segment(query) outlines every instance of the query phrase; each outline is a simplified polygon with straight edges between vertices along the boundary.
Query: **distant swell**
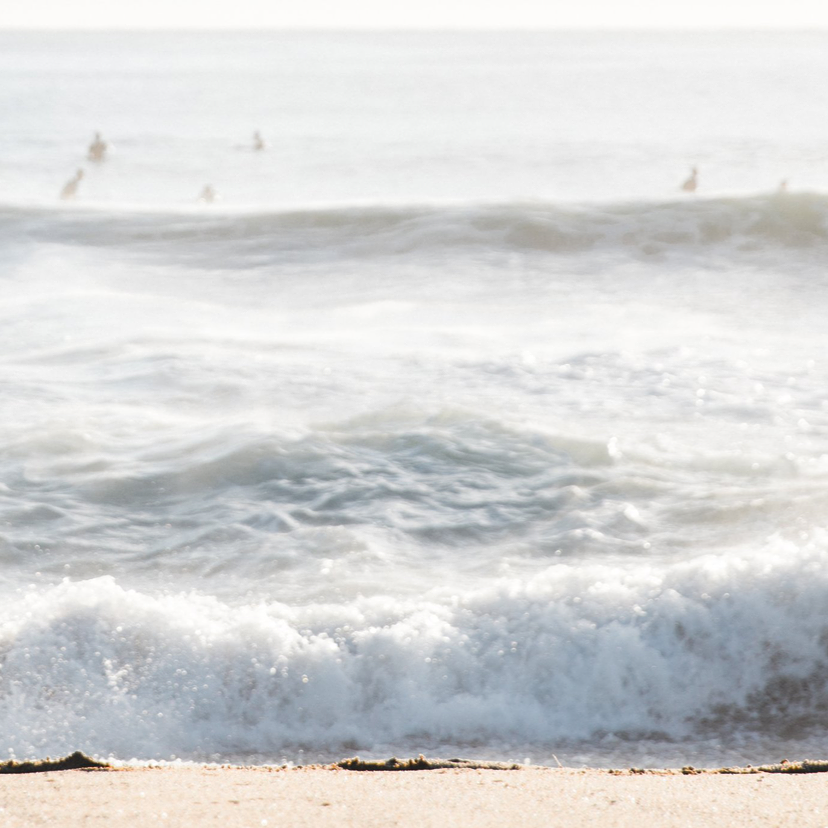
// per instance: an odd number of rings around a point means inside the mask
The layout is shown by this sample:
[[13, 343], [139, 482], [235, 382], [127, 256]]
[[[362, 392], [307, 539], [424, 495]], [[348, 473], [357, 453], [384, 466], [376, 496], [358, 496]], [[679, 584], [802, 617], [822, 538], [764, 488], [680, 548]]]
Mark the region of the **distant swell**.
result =
[[253, 266], [298, 257], [352, 256], [356, 258], [414, 253], [444, 253], [468, 251], [536, 252], [569, 255], [593, 250], [648, 257], [676, 250], [701, 250], [730, 247], [735, 252], [749, 253], [774, 248], [823, 248], [828, 242], [828, 195], [787, 193], [762, 196], [588, 205], [561, 205], [542, 202], [454, 206], [354, 206], [285, 211], [235, 212], [207, 209], [157, 213], [88, 209], [0, 208], [0, 237], [83, 245], [128, 247], [150, 255], [171, 255], [199, 262]]

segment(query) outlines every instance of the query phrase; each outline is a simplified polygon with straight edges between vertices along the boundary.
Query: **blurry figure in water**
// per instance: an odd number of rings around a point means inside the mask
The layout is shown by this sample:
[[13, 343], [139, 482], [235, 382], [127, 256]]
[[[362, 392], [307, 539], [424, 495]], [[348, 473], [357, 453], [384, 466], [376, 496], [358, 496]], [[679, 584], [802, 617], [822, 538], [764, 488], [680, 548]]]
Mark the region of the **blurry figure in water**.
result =
[[694, 193], [696, 191], [698, 184], [698, 171], [696, 167], [693, 167], [689, 178], [681, 185], [681, 189], [686, 192]]
[[265, 143], [259, 131], [255, 131], [253, 138], [253, 147], [254, 151], [261, 151], [265, 149]]
[[93, 142], [90, 145], [88, 151], [88, 160], [95, 162], [100, 162], [104, 160], [108, 146], [106, 142], [102, 140], [100, 133], [96, 131]]
[[778, 192], [781, 193], [786, 193], [788, 190], [788, 184], [787, 179], [783, 179], [780, 183], [778, 188]]
[[217, 196], [216, 192], [212, 186], [208, 184], [203, 189], [198, 198], [199, 201], [206, 203], [212, 203], [216, 200]]
[[79, 184], [84, 175], [84, 170], [79, 168], [76, 172], [75, 176], [69, 181], [65, 185], [61, 191], [60, 198], [64, 200], [68, 200], [73, 198], [76, 196]]

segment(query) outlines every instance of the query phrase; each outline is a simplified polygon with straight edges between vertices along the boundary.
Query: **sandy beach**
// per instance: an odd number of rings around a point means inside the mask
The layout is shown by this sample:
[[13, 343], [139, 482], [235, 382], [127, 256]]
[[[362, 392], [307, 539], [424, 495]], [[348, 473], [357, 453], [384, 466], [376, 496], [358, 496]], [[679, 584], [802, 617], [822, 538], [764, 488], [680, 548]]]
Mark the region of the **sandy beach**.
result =
[[516, 770], [448, 769], [402, 772], [356, 772], [330, 767], [277, 769], [245, 767], [190, 767], [174, 768], [134, 768], [107, 770], [79, 770], [0, 776], [0, 824], [6, 828], [41, 825], [178, 826], [222, 826], [226, 828], [257, 828], [261, 826], [358, 826], [384, 828], [390, 825], [442, 826], [569, 826], [722, 826], [745, 825], [768, 826], [825, 826], [828, 822], [828, 778], [823, 774], [764, 773], [729, 775], [706, 773], [687, 775], [679, 771], [639, 772], [524, 767]]

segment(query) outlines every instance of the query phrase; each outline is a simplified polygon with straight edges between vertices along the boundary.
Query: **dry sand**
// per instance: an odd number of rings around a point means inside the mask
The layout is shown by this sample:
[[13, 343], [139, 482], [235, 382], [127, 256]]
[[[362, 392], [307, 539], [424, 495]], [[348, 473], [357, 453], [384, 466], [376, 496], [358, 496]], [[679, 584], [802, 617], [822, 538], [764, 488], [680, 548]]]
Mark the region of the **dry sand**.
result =
[[321, 767], [285, 769], [217, 767], [170, 767], [64, 771], [0, 776], [0, 827], [9, 828], [49, 825], [172, 828], [176, 826], [221, 826], [225, 828], [273, 826], [440, 826], [507, 826], [549, 828], [556, 826], [728, 826], [828, 826], [828, 774], [683, 775], [679, 772], [637, 774], [526, 767], [518, 770], [450, 769], [397, 772], [359, 772]]

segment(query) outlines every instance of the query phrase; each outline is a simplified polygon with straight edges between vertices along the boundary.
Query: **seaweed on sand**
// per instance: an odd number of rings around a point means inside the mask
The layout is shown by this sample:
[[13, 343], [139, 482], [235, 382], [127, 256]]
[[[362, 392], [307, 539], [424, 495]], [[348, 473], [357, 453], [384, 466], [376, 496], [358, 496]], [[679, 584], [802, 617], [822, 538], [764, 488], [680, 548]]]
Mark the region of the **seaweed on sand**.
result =
[[418, 757], [406, 760], [400, 760], [395, 757], [385, 760], [362, 760], [357, 757], [342, 760], [335, 763], [334, 767], [354, 771], [415, 771], [460, 768], [504, 770], [515, 770], [521, 768], [520, 764], [489, 762], [482, 762], [460, 759], [428, 759], [421, 753]]
[[98, 761], [78, 751], [70, 755], [59, 759], [53, 760], [48, 757], [44, 760], [18, 762], [14, 760], [10, 760], [0, 763], [0, 774], [23, 773], [32, 773], [67, 770], [110, 768], [107, 763]]

